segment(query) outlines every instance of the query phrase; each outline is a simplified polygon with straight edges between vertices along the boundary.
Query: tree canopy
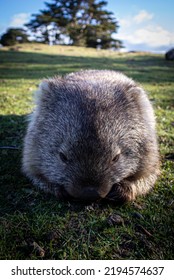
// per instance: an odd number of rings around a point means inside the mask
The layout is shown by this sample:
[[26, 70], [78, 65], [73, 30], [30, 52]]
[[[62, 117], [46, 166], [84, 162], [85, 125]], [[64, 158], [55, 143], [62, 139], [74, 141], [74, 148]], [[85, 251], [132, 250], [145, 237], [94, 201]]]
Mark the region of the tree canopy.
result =
[[12, 46], [16, 44], [17, 43], [23, 43], [28, 42], [28, 37], [25, 30], [21, 28], [9, 28], [6, 33], [5, 33], [1, 36], [0, 43], [4, 46]]
[[108, 3], [106, 1], [94, 0], [51, 0], [51, 3], [45, 2], [46, 9], [42, 10], [37, 14], [33, 14], [30, 22], [26, 25], [36, 36], [38, 40], [45, 43], [60, 44], [64, 42], [68, 37], [69, 43], [73, 45], [80, 46], [92, 47], [94, 48], [99, 47], [104, 49], [111, 48], [118, 48], [122, 47], [122, 42], [113, 38], [113, 34], [117, 33], [118, 25], [118, 21], [114, 18], [113, 13], [106, 10], [105, 7]]

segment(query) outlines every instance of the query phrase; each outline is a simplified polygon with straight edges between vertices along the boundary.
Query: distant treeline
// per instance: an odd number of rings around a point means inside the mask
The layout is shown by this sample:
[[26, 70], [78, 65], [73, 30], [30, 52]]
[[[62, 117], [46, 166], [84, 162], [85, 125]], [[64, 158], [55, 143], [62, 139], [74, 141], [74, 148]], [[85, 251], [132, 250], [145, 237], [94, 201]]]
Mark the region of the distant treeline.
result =
[[106, 49], [111, 48], [117, 49], [123, 47], [122, 42], [114, 38], [114, 36], [118, 29], [118, 23], [112, 12], [106, 10], [107, 1], [87, 0], [50, 0], [51, 3], [45, 2], [46, 7], [44, 10], [40, 10], [38, 14], [33, 14], [30, 22], [25, 24], [26, 29], [9, 29], [6, 33], [1, 36], [1, 45], [12, 45], [19, 42], [26, 42], [30, 39], [31, 40], [48, 44], [68, 44], [72, 45]]

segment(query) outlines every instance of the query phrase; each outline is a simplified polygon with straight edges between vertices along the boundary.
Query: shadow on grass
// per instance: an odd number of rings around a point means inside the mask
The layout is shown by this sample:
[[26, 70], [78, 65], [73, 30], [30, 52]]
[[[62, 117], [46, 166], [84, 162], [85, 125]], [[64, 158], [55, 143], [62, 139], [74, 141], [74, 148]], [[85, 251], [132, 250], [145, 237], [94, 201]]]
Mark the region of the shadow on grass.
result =
[[[26, 130], [27, 122], [27, 115], [16, 116], [18, 115], [0, 115], [0, 186], [1, 184], [0, 193], [0, 212], [1, 216], [8, 214], [12, 215], [15, 211], [19, 211], [23, 213], [27, 213], [27, 211], [30, 215], [33, 210], [41, 214], [48, 207], [48, 212], [50, 213], [52, 208], [51, 205], [60, 204], [56, 198], [52, 195], [46, 194], [42, 192], [37, 190], [32, 184], [23, 174], [21, 169], [22, 163], [22, 155], [23, 141]], [[84, 208], [84, 205], [82, 204], [77, 207], [75, 207], [75, 203], [72, 202], [74, 209], [79, 209]], [[65, 208], [69, 204], [68, 200], [66, 203], [62, 202]], [[64, 216], [64, 210], [63, 213]]]
[[39, 79], [44, 77], [53, 76], [57, 74], [65, 74], [70, 72], [77, 71], [83, 69], [108, 69], [125, 72], [124, 73], [140, 82], [149, 82], [156, 83], [161, 82], [166, 83], [166, 74], [168, 78], [167, 82], [173, 81], [173, 74], [171, 70], [174, 64], [169, 61], [165, 61], [163, 57], [153, 55], [145, 56], [141, 55], [131, 56], [131, 54], [127, 57], [123, 55], [119, 55], [115, 57], [92, 57], [76, 56], [52, 55], [28, 52], [8, 51], [2, 51], [1, 49], [0, 54], [1, 66], [0, 70], [2, 79]]
[[17, 198], [14, 202], [13, 198], [19, 193], [21, 188], [23, 184], [23, 179], [20, 172], [21, 160], [22, 145], [22, 141], [25, 129], [25, 116], [8, 115], [10, 116], [0, 116], [0, 155], [1, 153], [0, 160], [0, 182], [1, 186], [0, 191], [0, 209], [1, 215], [14, 213], [14, 211], [18, 209], [17, 202]]

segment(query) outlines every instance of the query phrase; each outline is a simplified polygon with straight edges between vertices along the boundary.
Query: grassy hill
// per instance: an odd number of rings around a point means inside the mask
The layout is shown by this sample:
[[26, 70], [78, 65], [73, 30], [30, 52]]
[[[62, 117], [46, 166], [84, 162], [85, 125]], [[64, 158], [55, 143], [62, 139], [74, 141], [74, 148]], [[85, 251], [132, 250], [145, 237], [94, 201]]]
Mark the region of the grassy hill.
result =
[[[0, 259], [174, 259], [174, 253], [174, 124], [174, 62], [166, 61], [163, 56], [147, 53], [127, 53], [121, 54], [111, 51], [105, 51], [66, 46], [47, 46], [40, 44], [27, 44], [13, 47], [0, 49], [0, 135], [0, 170], [1, 174], [0, 181]], [[26, 127], [26, 115], [30, 113], [33, 107], [32, 98], [34, 92], [41, 79], [58, 74], [63, 74], [76, 71], [82, 69], [109, 69], [121, 71], [141, 83], [148, 92], [156, 113], [162, 165], [162, 174], [153, 192], [144, 198], [138, 198], [136, 202], [119, 207], [115, 205], [105, 204], [94, 204], [85, 206], [67, 202], [59, 202], [53, 197], [38, 191], [31, 184], [21, 173], [21, 161], [22, 143]]]

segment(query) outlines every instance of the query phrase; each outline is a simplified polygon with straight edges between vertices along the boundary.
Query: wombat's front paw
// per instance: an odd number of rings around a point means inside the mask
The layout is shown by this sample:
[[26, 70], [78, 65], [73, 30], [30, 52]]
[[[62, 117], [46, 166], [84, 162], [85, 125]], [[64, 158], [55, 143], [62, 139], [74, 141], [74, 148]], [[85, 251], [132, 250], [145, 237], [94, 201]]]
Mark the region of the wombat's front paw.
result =
[[59, 186], [61, 185], [57, 186], [57, 185], [53, 187], [55, 188], [52, 188], [52, 193], [60, 200], [70, 200], [71, 198], [71, 197], [66, 191], [64, 188], [65, 187]]
[[108, 195], [107, 195], [105, 199], [111, 201], [121, 204], [126, 203], [126, 202], [131, 201], [135, 199], [135, 196], [132, 188], [129, 182], [123, 181], [125, 182], [114, 184], [111, 190]]

